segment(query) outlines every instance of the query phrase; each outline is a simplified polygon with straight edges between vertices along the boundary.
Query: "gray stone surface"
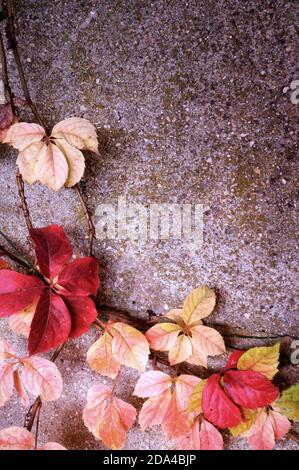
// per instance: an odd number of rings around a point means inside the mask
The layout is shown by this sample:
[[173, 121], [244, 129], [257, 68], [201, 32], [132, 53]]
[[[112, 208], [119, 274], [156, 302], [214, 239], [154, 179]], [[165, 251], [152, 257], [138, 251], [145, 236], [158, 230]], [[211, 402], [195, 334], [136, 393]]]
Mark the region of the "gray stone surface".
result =
[[[32, 94], [49, 127], [61, 119], [74, 115], [89, 118], [97, 127], [100, 144], [100, 157], [88, 155], [84, 186], [93, 212], [99, 203], [117, 203], [118, 196], [125, 196], [128, 202], [146, 205], [153, 203], [204, 204], [204, 244], [193, 254], [184, 240], [135, 241], [123, 240], [96, 241], [95, 250], [102, 264], [102, 304], [145, 316], [148, 310], [160, 313], [172, 307], [179, 307], [188, 290], [204, 282], [217, 289], [219, 301], [211, 320], [259, 332], [299, 335], [296, 280], [298, 187], [296, 183], [298, 168], [298, 105], [291, 104], [289, 87], [292, 80], [299, 79], [298, 58], [298, 3], [281, 1], [129, 1], [28, 0], [17, 2], [17, 32], [21, 51]], [[41, 439], [57, 440], [71, 448], [101, 448], [84, 428], [80, 416], [88, 386], [97, 379], [84, 364], [84, 354], [91, 340], [90, 335], [67, 347], [60, 365], [66, 380], [64, 398], [44, 409]], [[56, 194], [39, 185], [26, 189], [34, 223], [41, 226], [54, 222], [64, 225], [73, 242], [83, 251], [86, 240], [84, 215], [72, 190], [63, 190]], [[15, 152], [1, 147], [1, 228], [17, 241], [24, 250], [29, 250], [14, 181]], [[136, 427], [129, 434], [127, 448], [161, 448], [162, 438], [156, 429], [141, 435]], [[8, 404], [1, 412], [1, 426], [21, 421], [19, 408]], [[124, 373], [125, 387], [120, 389], [122, 397], [131, 394], [136, 376], [127, 369]], [[10, 53], [9, 62], [16, 92], [21, 96], [21, 91]], [[33, 120], [28, 110], [21, 109], [21, 118]], [[285, 447], [295, 446], [291, 441]]]

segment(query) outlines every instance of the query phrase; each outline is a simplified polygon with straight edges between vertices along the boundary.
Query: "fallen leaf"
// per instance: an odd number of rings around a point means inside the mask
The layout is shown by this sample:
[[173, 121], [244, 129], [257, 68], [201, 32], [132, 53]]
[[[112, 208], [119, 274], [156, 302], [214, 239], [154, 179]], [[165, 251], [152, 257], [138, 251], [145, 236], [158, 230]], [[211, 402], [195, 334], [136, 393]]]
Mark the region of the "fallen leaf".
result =
[[139, 397], [151, 397], [155, 396], [160, 395], [169, 388], [171, 387], [172, 383], [171, 377], [165, 373], [158, 371], [151, 371], [143, 373], [139, 379], [136, 384], [133, 394]]
[[38, 356], [32, 356], [26, 359], [22, 359], [23, 366], [22, 375], [22, 382], [29, 393], [35, 396], [40, 396], [43, 401], [53, 401], [58, 399], [62, 392], [62, 377], [56, 365], [52, 362]]
[[151, 397], [145, 401], [140, 411], [139, 416], [139, 422], [142, 432], [150, 426], [159, 425], [164, 421], [165, 415], [168, 409], [171, 398], [171, 393], [170, 389], [166, 389], [161, 395]]
[[202, 285], [191, 292], [186, 298], [183, 305], [183, 310], [182, 317], [185, 323], [188, 324], [193, 323], [206, 317], [211, 314], [215, 306], [216, 302], [216, 297], [214, 291], [207, 286], [206, 285]]
[[79, 149], [83, 149], [91, 151], [97, 154], [98, 150], [98, 144], [96, 132], [94, 127], [88, 120], [81, 118], [72, 117], [62, 121], [55, 125], [50, 136], [58, 140], [63, 139], [69, 144]]
[[288, 418], [295, 421], [299, 421], [299, 384], [296, 384], [283, 391], [280, 397], [275, 404], [279, 407], [280, 411]]
[[45, 136], [45, 132], [43, 128], [39, 125], [34, 123], [16, 123], [9, 128], [3, 141], [3, 143], [7, 143], [17, 149], [21, 151], [34, 142], [41, 141]]

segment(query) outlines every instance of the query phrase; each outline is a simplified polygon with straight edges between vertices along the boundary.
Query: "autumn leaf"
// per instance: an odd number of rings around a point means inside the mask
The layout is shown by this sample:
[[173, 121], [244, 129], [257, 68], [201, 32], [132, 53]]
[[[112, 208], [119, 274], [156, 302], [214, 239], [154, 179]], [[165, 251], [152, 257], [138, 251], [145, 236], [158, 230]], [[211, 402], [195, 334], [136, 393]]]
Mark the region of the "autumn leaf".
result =
[[164, 351], [169, 351], [169, 361], [172, 366], [184, 361], [197, 365], [207, 367], [208, 356], [222, 355], [225, 351], [225, 345], [222, 337], [217, 331], [212, 328], [202, 325], [201, 318], [210, 314], [215, 305], [215, 295], [213, 291], [206, 286], [200, 286], [189, 294], [185, 300], [183, 309], [178, 309], [172, 310], [164, 315], [162, 319], [169, 319], [176, 323], [171, 323], [166, 321], [155, 325], [146, 332], [146, 336], [152, 349]]
[[133, 406], [114, 396], [111, 388], [101, 384], [97, 384], [90, 388], [87, 395], [87, 404], [83, 411], [83, 416], [84, 422], [87, 427], [97, 438], [101, 440], [109, 447], [114, 450], [120, 449], [124, 446], [127, 432], [134, 424], [136, 417], [136, 411]]
[[237, 365], [240, 358], [244, 353], [246, 351], [242, 350], [236, 350], [230, 354], [228, 360], [226, 364], [225, 369], [237, 369]]
[[0, 143], [4, 142], [7, 132], [12, 124], [16, 121], [16, 117], [13, 115], [12, 108], [10, 103], [3, 103], [1, 104], [0, 105]]
[[[8, 428], [0, 430], [0, 450], [35, 450], [35, 443], [35, 438], [33, 434], [23, 427], [12, 426]], [[64, 447], [57, 443], [53, 442], [49, 442], [36, 450], [66, 450]]]
[[144, 403], [140, 411], [139, 416], [139, 422], [142, 432], [150, 426], [159, 425], [164, 421], [165, 415], [168, 409], [171, 398], [171, 392], [169, 388], [160, 395], [148, 398]]
[[150, 397], [160, 395], [172, 386], [172, 382], [171, 377], [167, 374], [163, 372], [159, 371], [150, 371], [146, 372], [141, 376], [136, 384], [133, 394], [139, 397]]
[[107, 331], [111, 333], [113, 337], [112, 344], [112, 353], [121, 364], [130, 367], [135, 368], [141, 372], [145, 371], [148, 360], [148, 357], [150, 352], [148, 343], [144, 335], [136, 329], [131, 326], [121, 322], [117, 322], [110, 325]]
[[255, 347], [248, 350], [242, 354], [238, 361], [237, 366], [238, 370], [251, 370], [256, 371], [260, 373], [266, 377], [271, 380], [275, 375], [278, 371], [279, 355], [280, 343], [276, 343], [274, 346], [266, 347]]
[[276, 411], [272, 410], [267, 411], [263, 409], [259, 411], [253, 424], [243, 435], [243, 437], [247, 437], [249, 447], [253, 450], [272, 450], [275, 445], [275, 441], [282, 439], [286, 435], [290, 428], [290, 423], [287, 418]]
[[59, 371], [56, 365], [52, 362], [46, 359], [36, 356], [32, 356], [23, 358], [17, 356], [9, 343], [0, 339], [0, 406], [3, 406], [12, 396], [14, 387], [23, 406], [28, 406], [28, 399], [27, 392], [36, 397], [40, 396], [43, 401], [53, 401], [59, 398], [62, 392], [62, 379]]
[[174, 390], [171, 397], [169, 404], [164, 416], [162, 423], [162, 429], [165, 436], [167, 440], [179, 438], [184, 435], [188, 432], [192, 425], [192, 415], [186, 411], [185, 411], [180, 408], [177, 391]]
[[98, 263], [94, 258], [88, 257], [77, 259], [71, 261], [72, 248], [63, 228], [57, 225], [53, 225], [39, 229], [34, 229], [30, 231], [36, 253], [37, 267], [42, 279], [4, 269], [0, 270], [0, 317], [15, 315], [10, 322], [11, 328], [20, 334], [27, 334], [30, 323], [30, 330], [28, 344], [29, 354], [34, 354], [47, 351], [64, 343], [68, 337], [77, 338], [87, 331], [97, 316], [97, 312], [94, 302], [89, 296], [95, 296], [99, 287]]
[[233, 436], [239, 436], [246, 432], [252, 425], [256, 418], [257, 412], [257, 410], [248, 409], [244, 408], [240, 408], [242, 419], [240, 423], [237, 426], [229, 428], [230, 431]]
[[207, 421], [203, 419], [199, 423], [199, 419], [196, 419], [193, 424], [188, 434], [176, 440], [176, 448], [179, 450], [223, 450], [223, 439], [220, 433], [212, 424]]
[[193, 290], [186, 298], [183, 304], [183, 309], [182, 318], [186, 324], [190, 324], [202, 319], [210, 315], [215, 307], [216, 301], [216, 297], [214, 291], [207, 286], [203, 285]]
[[196, 411], [198, 414], [202, 412], [202, 397], [203, 389], [206, 383], [206, 380], [200, 380], [196, 386], [194, 388], [190, 397], [188, 408], [189, 411], [192, 412]]
[[299, 384], [295, 384], [286, 390], [283, 391], [280, 397], [276, 402], [275, 405], [279, 408], [283, 415], [290, 419], [295, 421], [299, 421]]
[[81, 118], [68, 118], [55, 125], [49, 138], [47, 137], [45, 131], [40, 125], [32, 123], [16, 123], [9, 127], [3, 140], [2, 141], [11, 145], [15, 148], [19, 150], [17, 161], [17, 165], [24, 180], [30, 184], [39, 181], [55, 191], [57, 191], [64, 186], [69, 187], [73, 186], [79, 182], [84, 174], [85, 166], [85, 161], [82, 152], [78, 149], [83, 149], [98, 153], [98, 148], [97, 135], [94, 127], [88, 120]]
[[112, 336], [108, 332], [104, 332], [102, 336], [94, 343], [90, 347], [87, 353], [87, 361], [90, 367], [97, 372], [101, 374], [109, 377], [113, 379], [118, 375], [121, 365], [121, 364], [115, 357], [112, 352]]
[[220, 428], [223, 429], [236, 426], [241, 422], [242, 416], [239, 408], [225, 393], [220, 384], [220, 374], [213, 374], [208, 379], [203, 389], [202, 398], [202, 407], [205, 418]]
[[226, 392], [235, 403], [245, 408], [253, 409], [265, 406], [271, 403], [277, 398], [278, 392], [277, 388], [266, 378], [258, 372], [252, 370], [244, 371], [235, 371], [231, 370], [226, 372], [223, 379], [223, 386]]

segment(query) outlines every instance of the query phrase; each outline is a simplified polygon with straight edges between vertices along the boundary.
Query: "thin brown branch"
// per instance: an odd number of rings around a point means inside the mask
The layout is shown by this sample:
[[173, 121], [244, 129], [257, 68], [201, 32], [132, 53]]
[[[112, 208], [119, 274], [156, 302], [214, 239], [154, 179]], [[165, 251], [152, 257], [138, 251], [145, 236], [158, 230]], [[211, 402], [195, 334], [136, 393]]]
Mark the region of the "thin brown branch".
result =
[[95, 227], [93, 222], [88, 208], [83, 195], [79, 184], [78, 183], [75, 187], [77, 193], [82, 207], [84, 212], [84, 214], [88, 224], [88, 237], [89, 241], [88, 246], [88, 256], [92, 256], [93, 254], [93, 245], [95, 237]]
[[28, 86], [20, 56], [16, 37], [14, 21], [14, 4], [13, 0], [7, 0], [7, 13], [8, 17], [7, 30], [6, 29], [8, 42], [13, 51], [14, 57], [18, 71], [24, 95], [27, 103], [31, 109], [38, 123], [46, 129], [45, 123], [44, 122], [31, 98]]
[[22, 177], [18, 169], [17, 168], [16, 174], [16, 178], [18, 189], [19, 196], [21, 201], [21, 205], [24, 216], [29, 234], [33, 226], [30, 215], [25, 195], [24, 182]]
[[[42, 406], [42, 401], [40, 397], [41, 396], [38, 396], [31, 407], [29, 409], [25, 417], [24, 426], [25, 427], [26, 427], [28, 431], [31, 431], [36, 417], [39, 417], [40, 410]], [[54, 351], [54, 352], [51, 357], [51, 362], [55, 362], [60, 353], [64, 347], [65, 343], [61, 345]], [[38, 431], [38, 426], [37, 428], [37, 433]]]
[[0, 51], [2, 70], [2, 79], [4, 86], [5, 97], [8, 103], [9, 102], [10, 103], [13, 114], [15, 115], [15, 108], [13, 99], [13, 95], [11, 89], [9, 81], [6, 56], [1, 30], [0, 32]]
[[18, 264], [22, 267], [27, 271], [31, 271], [32, 269], [32, 267], [24, 261], [14, 254], [9, 251], [2, 245], [0, 245], [0, 255], [3, 255], [7, 257], [14, 262]]

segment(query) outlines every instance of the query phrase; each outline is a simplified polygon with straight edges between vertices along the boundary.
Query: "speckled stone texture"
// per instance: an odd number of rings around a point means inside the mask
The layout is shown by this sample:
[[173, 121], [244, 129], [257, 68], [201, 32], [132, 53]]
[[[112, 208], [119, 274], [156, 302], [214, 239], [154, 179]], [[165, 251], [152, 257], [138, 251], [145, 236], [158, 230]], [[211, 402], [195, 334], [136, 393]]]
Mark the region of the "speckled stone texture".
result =
[[[211, 321], [273, 335], [288, 334], [299, 335], [296, 276], [298, 196], [298, 106], [290, 101], [290, 82], [299, 78], [298, 57], [298, 2], [249, 0], [191, 1], [85, 0], [17, 1], [16, 25], [19, 44], [32, 95], [49, 127], [61, 119], [75, 115], [88, 118], [96, 125], [100, 143], [100, 157], [87, 154], [87, 168], [84, 178], [84, 190], [93, 213], [99, 203], [117, 204], [118, 196], [125, 196], [128, 202], [148, 206], [153, 203], [204, 204], [204, 244], [198, 251], [191, 253], [185, 240], [132, 241], [128, 240], [98, 240], [94, 247], [102, 267], [101, 304], [146, 316], [149, 310], [159, 314], [172, 307], [179, 307], [190, 289], [204, 282], [217, 290], [219, 300]], [[87, 368], [84, 355], [96, 333], [91, 333], [78, 341], [68, 345], [58, 362], [65, 380], [64, 396], [60, 401], [44, 406], [41, 419], [41, 440], [56, 440], [69, 448], [103, 448], [82, 425], [81, 413], [88, 387], [100, 379]], [[54, 222], [64, 225], [72, 241], [83, 254], [86, 241], [86, 226], [83, 212], [73, 190], [62, 190], [57, 195], [38, 184], [26, 190], [34, 224], [41, 226]], [[27, 234], [18, 201], [14, 176], [16, 153], [2, 146], [0, 164], [1, 200], [0, 227], [28, 252]], [[126, 449], [165, 448], [158, 428], [141, 433], [136, 426], [129, 434]], [[130, 395], [138, 374], [126, 368], [119, 390], [121, 396], [140, 408], [141, 402]], [[1, 410], [1, 426], [23, 423], [19, 405], [13, 401]], [[16, 95], [22, 95], [10, 51], [9, 65]], [[22, 108], [20, 113], [23, 120], [34, 120], [28, 109]], [[244, 441], [230, 442], [231, 448], [245, 448]], [[10, 337], [4, 319], [1, 323], [2, 335]], [[288, 440], [279, 447], [296, 448], [295, 444]]]

